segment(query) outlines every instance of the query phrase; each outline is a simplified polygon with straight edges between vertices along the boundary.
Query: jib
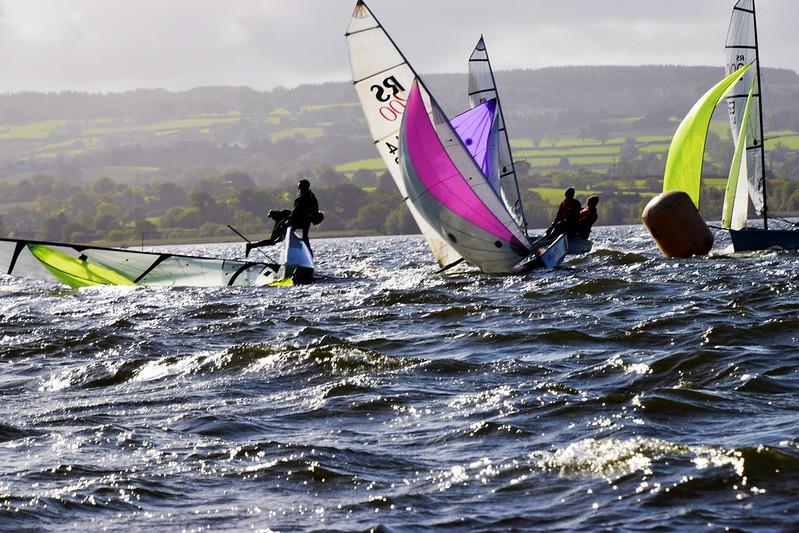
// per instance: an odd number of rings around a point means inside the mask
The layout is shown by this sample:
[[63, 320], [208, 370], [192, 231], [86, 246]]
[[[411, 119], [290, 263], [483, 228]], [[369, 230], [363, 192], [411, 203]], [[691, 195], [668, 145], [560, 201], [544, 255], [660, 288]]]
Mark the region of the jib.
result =
[[[391, 76], [384, 79], [381, 84], [371, 85], [370, 90], [375, 93], [375, 98], [381, 102], [387, 102], [392, 97], [405, 90], [404, 88], [394, 76]], [[390, 95], [387, 90], [391, 91]]]

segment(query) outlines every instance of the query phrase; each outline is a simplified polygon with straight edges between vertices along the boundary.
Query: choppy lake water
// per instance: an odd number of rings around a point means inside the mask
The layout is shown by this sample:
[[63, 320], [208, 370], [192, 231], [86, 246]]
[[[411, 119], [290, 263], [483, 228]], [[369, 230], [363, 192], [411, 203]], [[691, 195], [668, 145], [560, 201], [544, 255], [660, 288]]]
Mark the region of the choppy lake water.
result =
[[[438, 276], [420, 237], [318, 240], [314, 245], [322, 281], [312, 286], [281, 289], [102, 287], [73, 291], [56, 284], [0, 277], [0, 530], [153, 530], [336, 530], [448, 528], [470, 530], [792, 530], [799, 518], [799, 254], [775, 252], [678, 260], [661, 259], [642, 227], [597, 228], [594, 252], [567, 261], [565, 268], [517, 277], [487, 276], [465, 269]], [[182, 252], [222, 256], [241, 255], [240, 244], [177, 247]]]

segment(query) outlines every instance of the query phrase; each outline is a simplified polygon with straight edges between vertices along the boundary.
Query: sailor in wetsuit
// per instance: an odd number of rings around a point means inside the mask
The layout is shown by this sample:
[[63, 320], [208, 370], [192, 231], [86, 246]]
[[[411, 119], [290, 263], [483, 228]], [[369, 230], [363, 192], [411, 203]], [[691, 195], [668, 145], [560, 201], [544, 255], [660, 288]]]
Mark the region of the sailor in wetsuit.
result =
[[306, 179], [301, 179], [298, 183], [298, 194], [295, 199], [293, 208], [289, 219], [289, 223], [293, 228], [302, 230], [302, 239], [313, 257], [313, 252], [311, 248], [308, 236], [310, 225], [322, 222], [319, 218], [319, 209], [318, 202], [314, 194], [311, 190], [309, 181]]
[[320, 223], [324, 216], [319, 212], [317, 199], [310, 189], [310, 182], [306, 179], [301, 179], [298, 183], [298, 193], [292, 210], [270, 210], [269, 217], [275, 221], [275, 225], [269, 239], [247, 244], [245, 256], [249, 255], [250, 251], [254, 248], [273, 245], [285, 239], [286, 228], [290, 225], [294, 229], [302, 229], [302, 239], [313, 256], [308, 236], [310, 225]]
[[578, 216], [577, 222], [576, 235], [584, 239], [588, 239], [590, 235], [592, 226], [598, 220], [597, 207], [599, 196], [592, 196], [587, 199], [587, 207], [581, 210]]
[[575, 189], [569, 186], [564, 193], [564, 199], [560, 205], [557, 213], [550, 227], [546, 232], [547, 237], [556, 237], [564, 233], [570, 236], [574, 235], [577, 229], [577, 222], [581, 207], [580, 202], [574, 198], [575, 194]]

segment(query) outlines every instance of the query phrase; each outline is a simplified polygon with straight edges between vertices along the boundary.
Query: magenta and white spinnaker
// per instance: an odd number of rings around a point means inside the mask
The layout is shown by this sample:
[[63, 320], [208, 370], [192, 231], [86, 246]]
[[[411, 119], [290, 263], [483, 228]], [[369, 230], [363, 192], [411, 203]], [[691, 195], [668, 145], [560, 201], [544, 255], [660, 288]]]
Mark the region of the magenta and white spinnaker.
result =
[[[489, 273], [509, 273], [518, 271], [520, 263], [533, 253], [529, 239], [524, 231], [515, 221], [452, 125], [447, 119], [435, 100], [419, 83], [415, 82], [408, 98], [400, 132], [400, 166], [410, 201], [427, 222], [441, 234], [470, 263]], [[431, 104], [433, 119], [427, 113], [422, 91]], [[485, 144], [490, 136], [485, 135], [480, 142]], [[486, 102], [486, 112], [491, 106]]]

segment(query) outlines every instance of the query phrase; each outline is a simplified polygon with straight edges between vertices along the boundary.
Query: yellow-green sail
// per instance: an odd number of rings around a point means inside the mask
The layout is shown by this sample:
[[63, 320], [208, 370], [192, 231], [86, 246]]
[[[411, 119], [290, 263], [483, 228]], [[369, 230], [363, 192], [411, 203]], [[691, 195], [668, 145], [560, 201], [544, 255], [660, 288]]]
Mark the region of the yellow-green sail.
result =
[[705, 143], [710, 122], [715, 108], [752, 65], [749, 64], [735, 71], [712, 88], [699, 99], [680, 124], [672, 140], [669, 150], [666, 165], [664, 179], [663, 192], [677, 190], [686, 192], [690, 197], [697, 208], [699, 207], [699, 196]]
[[73, 288], [96, 285], [136, 285], [133, 281], [107, 268], [84, 261], [40, 244], [28, 244], [29, 251], [60, 281]]
[[748, 199], [746, 160], [745, 150], [748, 136], [747, 131], [749, 123], [750, 109], [754, 87], [754, 78], [749, 90], [744, 113], [742, 118], [734, 155], [729, 173], [725, 192], [724, 205], [722, 215], [722, 228], [740, 230], [746, 226]]

